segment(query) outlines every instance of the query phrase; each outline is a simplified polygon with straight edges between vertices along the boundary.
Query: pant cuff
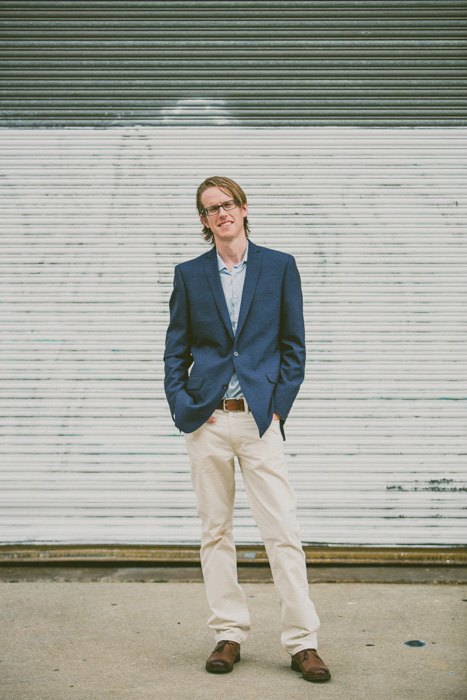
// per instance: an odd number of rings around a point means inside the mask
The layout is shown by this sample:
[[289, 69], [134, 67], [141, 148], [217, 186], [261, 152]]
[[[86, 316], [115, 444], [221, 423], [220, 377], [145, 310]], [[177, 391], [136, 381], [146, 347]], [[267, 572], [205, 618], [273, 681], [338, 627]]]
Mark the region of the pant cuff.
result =
[[307, 649], [318, 649], [318, 645], [317, 640], [313, 641], [308, 642], [310, 643], [305, 643], [299, 646], [293, 650], [289, 652], [291, 656], [292, 656], [301, 651], [303, 651]]

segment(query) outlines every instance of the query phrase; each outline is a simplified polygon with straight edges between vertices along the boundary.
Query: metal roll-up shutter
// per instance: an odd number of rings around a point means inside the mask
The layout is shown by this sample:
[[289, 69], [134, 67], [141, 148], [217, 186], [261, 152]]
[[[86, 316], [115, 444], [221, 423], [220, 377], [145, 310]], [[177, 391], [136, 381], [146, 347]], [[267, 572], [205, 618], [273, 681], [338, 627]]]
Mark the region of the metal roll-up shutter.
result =
[[5, 126], [60, 128], [78, 126], [205, 124], [207, 116], [217, 125], [276, 126], [359, 125], [363, 126], [466, 125], [466, 1], [342, 1], [225, 0], [155, 2], [151, 1], [0, 1], [2, 38], [0, 50], [1, 123]]
[[[465, 200], [462, 178], [466, 160], [465, 93], [462, 81], [465, 14], [464, 2], [2, 2], [0, 150], [1, 254], [0, 261], [0, 543], [198, 543], [200, 531], [183, 437], [174, 429], [163, 393], [163, 350], [174, 264], [205, 251], [193, 202], [197, 185], [208, 175], [225, 174], [238, 180], [249, 196], [253, 242], [295, 254], [304, 289], [308, 355], [306, 378], [286, 426], [290, 478], [297, 490], [304, 543], [364, 545], [455, 545], [464, 542], [466, 374], [464, 348]], [[237, 542], [260, 542], [240, 479], [234, 523]]]
[[[163, 392], [163, 350], [174, 264], [206, 251], [195, 209], [195, 188], [209, 174], [226, 171], [241, 183], [249, 197], [252, 241], [296, 255], [304, 290], [308, 356], [306, 378], [286, 425], [290, 477], [298, 493], [304, 542], [363, 544], [460, 544], [465, 512], [465, 270], [465, 190], [462, 186], [467, 130], [273, 129], [128, 129], [10, 130], [2, 148], [2, 254], [0, 266], [2, 299], [1, 398], [0, 406], [2, 470], [0, 525], [3, 542], [198, 542], [199, 530], [184, 439], [173, 426]], [[235, 524], [238, 542], [261, 541], [239, 484]]]

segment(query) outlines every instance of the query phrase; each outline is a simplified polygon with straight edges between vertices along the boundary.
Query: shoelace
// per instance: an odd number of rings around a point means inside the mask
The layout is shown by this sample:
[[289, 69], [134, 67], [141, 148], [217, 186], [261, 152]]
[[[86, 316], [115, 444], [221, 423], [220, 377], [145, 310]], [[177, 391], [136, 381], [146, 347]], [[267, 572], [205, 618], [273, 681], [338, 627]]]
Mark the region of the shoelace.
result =
[[299, 662], [300, 663], [301, 663], [308, 658], [308, 651], [312, 651], [315, 656], [319, 659], [322, 660], [317, 653], [317, 652], [312, 649], [308, 649], [310, 650], [303, 650], [303, 655]]
[[[220, 646], [217, 646], [215, 650], [216, 652], [223, 651], [224, 648], [226, 644], [232, 645], [230, 646], [237, 644], [234, 642], [232, 642], [228, 640], [222, 640], [219, 645]], [[232, 648], [235, 653], [235, 646], [232, 647]]]

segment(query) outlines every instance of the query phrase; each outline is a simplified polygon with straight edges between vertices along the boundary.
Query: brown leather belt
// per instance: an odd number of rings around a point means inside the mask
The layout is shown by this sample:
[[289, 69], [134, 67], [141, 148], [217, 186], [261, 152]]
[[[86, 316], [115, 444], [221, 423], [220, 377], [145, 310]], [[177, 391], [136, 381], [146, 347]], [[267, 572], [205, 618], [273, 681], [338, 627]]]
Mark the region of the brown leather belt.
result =
[[222, 410], [233, 411], [246, 411], [245, 404], [243, 397], [238, 399], [225, 399], [221, 401], [217, 408]]

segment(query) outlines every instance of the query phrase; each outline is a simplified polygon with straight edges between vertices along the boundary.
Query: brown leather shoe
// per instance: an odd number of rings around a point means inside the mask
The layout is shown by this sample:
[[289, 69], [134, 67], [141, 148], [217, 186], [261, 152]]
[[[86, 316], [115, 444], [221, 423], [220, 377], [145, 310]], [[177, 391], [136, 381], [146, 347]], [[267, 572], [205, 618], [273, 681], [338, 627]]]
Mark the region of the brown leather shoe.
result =
[[209, 657], [206, 663], [206, 670], [212, 673], [226, 673], [233, 670], [233, 664], [240, 661], [240, 644], [229, 640], [223, 640], [218, 642], [215, 649]]
[[291, 669], [297, 671], [301, 671], [304, 679], [308, 681], [317, 682], [324, 682], [332, 678], [328, 668], [317, 653], [316, 649], [307, 649], [298, 652], [292, 656]]

